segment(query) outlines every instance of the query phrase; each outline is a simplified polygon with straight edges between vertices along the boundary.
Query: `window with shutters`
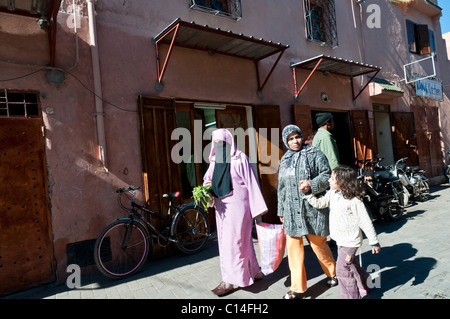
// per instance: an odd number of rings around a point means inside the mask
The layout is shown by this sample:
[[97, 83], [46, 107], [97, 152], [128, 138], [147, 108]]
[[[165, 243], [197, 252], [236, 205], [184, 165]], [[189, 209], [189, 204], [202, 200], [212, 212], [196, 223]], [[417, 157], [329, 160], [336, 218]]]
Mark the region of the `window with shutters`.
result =
[[[430, 33], [427, 25], [423, 24], [417, 24], [409, 20], [406, 20], [407, 37], [408, 43], [408, 48], [411, 53], [423, 55], [432, 53], [432, 44], [430, 38]], [[433, 35], [433, 40], [434, 42], [434, 32]]]
[[434, 31], [430, 30], [428, 30], [429, 34], [430, 45], [431, 55], [433, 55], [436, 59], [436, 46], [435, 42]]

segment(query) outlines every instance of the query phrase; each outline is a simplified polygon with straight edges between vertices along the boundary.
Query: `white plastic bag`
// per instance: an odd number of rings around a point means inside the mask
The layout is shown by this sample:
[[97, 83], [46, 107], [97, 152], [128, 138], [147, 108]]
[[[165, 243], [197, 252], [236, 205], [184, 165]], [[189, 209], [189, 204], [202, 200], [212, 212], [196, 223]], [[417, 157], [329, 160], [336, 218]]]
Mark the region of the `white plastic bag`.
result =
[[286, 236], [284, 230], [283, 225], [279, 224], [271, 224], [260, 222], [261, 223], [256, 223], [256, 227], [260, 252], [260, 261], [261, 271], [266, 275], [270, 274], [276, 270], [284, 257], [285, 251], [286, 240]]

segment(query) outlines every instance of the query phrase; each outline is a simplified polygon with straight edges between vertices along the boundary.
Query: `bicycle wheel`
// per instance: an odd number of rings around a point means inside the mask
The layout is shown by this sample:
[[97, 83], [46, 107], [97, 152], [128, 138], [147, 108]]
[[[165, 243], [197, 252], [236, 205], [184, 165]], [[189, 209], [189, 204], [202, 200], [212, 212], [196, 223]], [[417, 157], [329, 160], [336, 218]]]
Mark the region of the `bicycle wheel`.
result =
[[199, 251], [206, 243], [210, 234], [210, 228], [208, 219], [206, 213], [198, 207], [192, 206], [188, 206], [180, 211], [174, 218], [171, 228], [171, 236], [175, 241], [177, 246], [182, 252], [190, 254]]
[[97, 267], [102, 274], [110, 278], [119, 279], [130, 276], [137, 272], [143, 266], [149, 251], [149, 243], [146, 229], [140, 223], [133, 223], [128, 220], [120, 220], [111, 224], [104, 229], [97, 239], [94, 248], [94, 258]]

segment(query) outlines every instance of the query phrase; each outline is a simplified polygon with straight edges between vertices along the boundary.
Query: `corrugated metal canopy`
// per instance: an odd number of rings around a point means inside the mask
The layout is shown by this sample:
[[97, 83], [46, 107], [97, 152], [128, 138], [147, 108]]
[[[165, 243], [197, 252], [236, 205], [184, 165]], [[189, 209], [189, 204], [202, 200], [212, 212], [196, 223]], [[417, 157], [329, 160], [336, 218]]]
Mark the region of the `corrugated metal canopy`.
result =
[[231, 31], [227, 31], [216, 28], [212, 28], [206, 25], [199, 25], [194, 22], [188, 22], [177, 19], [168, 26], [153, 39], [155, 42], [160, 41], [163, 43], [170, 44], [172, 39], [165, 36], [174, 31], [174, 27], [178, 26], [178, 30], [173, 45], [178, 46], [207, 51], [211, 53], [217, 53], [255, 60], [260, 60], [277, 53], [283, 51], [290, 46], [263, 40], [250, 36], [246, 36], [242, 34], [236, 34]]
[[[294, 99], [297, 100], [299, 95], [314, 73], [318, 71], [325, 73], [330, 73], [347, 76], [351, 77], [351, 85], [353, 101], [357, 98], [378, 73], [381, 69], [380, 67], [376, 66], [335, 57], [321, 55], [296, 63], [290, 63], [293, 71], [294, 85]], [[353, 78], [359, 76], [363, 75], [373, 73], [369, 78], [366, 84], [360, 89], [359, 93], [355, 94], [353, 84]], [[299, 89], [297, 89], [297, 84], [296, 69], [302, 69], [311, 70], [309, 75]]]
[[372, 72], [380, 70], [381, 68], [376, 66], [353, 61], [340, 58], [323, 55], [321, 55], [299, 62], [290, 65], [293, 68], [309, 69], [311, 70], [315, 68], [315, 67], [321, 58], [322, 60], [315, 71], [327, 72], [336, 74], [349, 76], [353, 77], [363, 75]]
[[[212, 28], [206, 25], [198, 25], [194, 22], [187, 22], [180, 19], [176, 19], [156, 36], [153, 39], [156, 49], [158, 79], [155, 88], [159, 91], [163, 89], [162, 79], [165, 72], [168, 61], [172, 51], [173, 47], [183, 47], [192, 49], [205, 51], [211, 54], [217, 53], [250, 60], [255, 61], [256, 67], [258, 87], [258, 95], [262, 98], [262, 90], [280, 59], [284, 52], [289, 46], [253, 37], [222, 30], [218, 28]], [[278, 57], [262, 83], [260, 83], [258, 66], [257, 62], [278, 53]], [[161, 58], [158, 47], [160, 43], [169, 45], [169, 49], [164, 61]]]

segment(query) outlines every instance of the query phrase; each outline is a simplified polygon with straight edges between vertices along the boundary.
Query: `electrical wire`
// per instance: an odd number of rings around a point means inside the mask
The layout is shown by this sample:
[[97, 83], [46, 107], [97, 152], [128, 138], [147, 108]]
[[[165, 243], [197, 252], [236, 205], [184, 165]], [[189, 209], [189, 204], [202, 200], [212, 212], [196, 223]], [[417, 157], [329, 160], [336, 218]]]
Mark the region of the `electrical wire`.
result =
[[36, 73], [41, 71], [41, 69], [38, 70], [25, 75], [9, 79], [0, 79], [0, 82], [5, 82], [12, 81], [23, 78], [30, 76]]
[[118, 105], [108, 101], [103, 98], [99, 96], [92, 90], [88, 87], [76, 76], [72, 73], [70, 71], [54, 67], [42, 67], [37, 70], [27, 74], [13, 78], [7, 79], [0, 79], [0, 82], [5, 82], [12, 81], [24, 78], [35, 74], [43, 70], [57, 70], [70, 75], [71, 76], [80, 83], [81, 86], [91, 93], [96, 97], [100, 99], [105, 103], [110, 105], [122, 111], [127, 112], [137, 113], [139, 111], [135, 110], [132, 110], [126, 109]]
[[64, 72], [70, 75], [80, 83], [84, 88], [90, 92], [96, 97], [100, 99], [104, 102], [122, 111], [129, 112], [137, 113], [139, 111], [135, 110], [132, 110], [126, 109], [111, 102], [110, 102], [99, 96], [92, 90], [85, 85], [80, 79], [70, 72], [66, 70], [57, 69]]

